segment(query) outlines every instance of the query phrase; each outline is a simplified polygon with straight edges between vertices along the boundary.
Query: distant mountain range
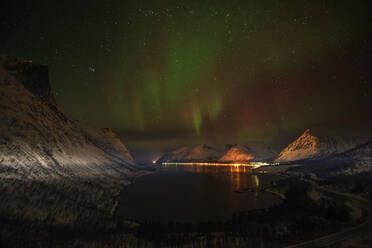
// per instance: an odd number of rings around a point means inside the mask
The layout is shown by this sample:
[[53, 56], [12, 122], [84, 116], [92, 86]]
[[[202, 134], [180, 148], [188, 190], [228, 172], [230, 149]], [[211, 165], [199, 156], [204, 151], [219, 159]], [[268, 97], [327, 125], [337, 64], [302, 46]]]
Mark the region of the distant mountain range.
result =
[[372, 166], [372, 137], [371, 133], [367, 132], [357, 134], [346, 132], [336, 135], [326, 135], [307, 129], [304, 133], [286, 147], [279, 153], [262, 143], [254, 142], [244, 144], [230, 145], [226, 145], [224, 150], [218, 150], [210, 146], [203, 145], [191, 147], [186, 147], [167, 153], [158, 160], [159, 163], [164, 162], [228, 162], [226, 163], [259, 161], [268, 162], [295, 163], [304, 163], [324, 161], [329, 162], [336, 162], [338, 163], [347, 161], [351, 164], [360, 171], [367, 170]]
[[197, 146], [193, 146], [189, 147], [185, 146], [165, 154], [160, 158], [159, 158], [157, 162], [206, 162], [219, 160], [218, 159], [220, 155], [220, 152], [214, 148], [206, 145], [199, 145]]
[[276, 154], [271, 148], [260, 143], [246, 143], [248, 144], [230, 145], [226, 145], [224, 149], [217, 149], [207, 145], [201, 145], [189, 147], [183, 147], [174, 151], [167, 153], [157, 160], [158, 163], [165, 162], [237, 162], [260, 161], [267, 161], [275, 159]]

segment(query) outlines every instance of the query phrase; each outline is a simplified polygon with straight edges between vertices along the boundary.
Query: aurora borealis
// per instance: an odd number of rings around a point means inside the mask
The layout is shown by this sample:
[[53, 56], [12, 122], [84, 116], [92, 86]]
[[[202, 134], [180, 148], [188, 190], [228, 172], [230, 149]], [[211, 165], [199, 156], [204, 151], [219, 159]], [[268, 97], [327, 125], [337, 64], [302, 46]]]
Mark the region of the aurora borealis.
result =
[[368, 125], [371, 121], [371, 65], [372, 55], [370, 6], [362, 1], [210, 1], [95, 1], [25, 1], [22, 8], [16, 7], [10, 0], [2, 11], [1, 25], [2, 29], [1, 54], [22, 59], [31, 59], [49, 65], [52, 86], [59, 104], [73, 117], [87, 123], [111, 128], [135, 147], [158, 146], [179, 144], [183, 141], [222, 143], [256, 140], [272, 142], [312, 126], [339, 126]]

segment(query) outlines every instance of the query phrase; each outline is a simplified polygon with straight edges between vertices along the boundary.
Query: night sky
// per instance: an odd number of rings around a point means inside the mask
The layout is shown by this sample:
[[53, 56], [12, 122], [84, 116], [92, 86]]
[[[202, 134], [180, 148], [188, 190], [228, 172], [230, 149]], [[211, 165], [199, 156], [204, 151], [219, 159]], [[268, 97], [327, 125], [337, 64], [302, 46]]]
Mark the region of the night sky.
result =
[[248, 1], [193, 1], [121, 1], [94, 0], [90, 1], [9, 1], [1, 3], [0, 18], [0, 53], [11, 58], [28, 59], [49, 65], [51, 82], [58, 104], [73, 118], [98, 127], [110, 127], [118, 134], [140, 160], [145, 152], [152, 151], [147, 157], [156, 156], [157, 152], [177, 147], [182, 144], [199, 143], [225, 144], [252, 141], [261, 141], [272, 143], [291, 139], [307, 128], [317, 126], [332, 128], [337, 126], [362, 128], [371, 125], [372, 89], [372, 9], [368, 1]]

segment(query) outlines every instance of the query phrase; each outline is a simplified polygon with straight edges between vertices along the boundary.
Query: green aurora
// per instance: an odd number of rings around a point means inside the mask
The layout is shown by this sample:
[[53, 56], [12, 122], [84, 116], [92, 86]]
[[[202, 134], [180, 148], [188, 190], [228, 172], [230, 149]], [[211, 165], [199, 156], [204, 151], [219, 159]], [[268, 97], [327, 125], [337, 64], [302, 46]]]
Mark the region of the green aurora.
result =
[[20, 13], [10, 3], [6, 13], [10, 22], [3, 22], [5, 37], [1, 42], [2, 52], [11, 56], [39, 61], [49, 65], [52, 85], [59, 104], [73, 117], [94, 125], [112, 127], [124, 140], [151, 140], [186, 139], [198, 142], [245, 142], [249, 140], [272, 142], [286, 135], [290, 137], [306, 128], [316, 125], [351, 125], [365, 123], [370, 111], [371, 72], [367, 64], [371, 64], [371, 11], [365, 4], [349, 1], [136, 1], [97, 1], [81, 3], [25, 3], [24, 11]]

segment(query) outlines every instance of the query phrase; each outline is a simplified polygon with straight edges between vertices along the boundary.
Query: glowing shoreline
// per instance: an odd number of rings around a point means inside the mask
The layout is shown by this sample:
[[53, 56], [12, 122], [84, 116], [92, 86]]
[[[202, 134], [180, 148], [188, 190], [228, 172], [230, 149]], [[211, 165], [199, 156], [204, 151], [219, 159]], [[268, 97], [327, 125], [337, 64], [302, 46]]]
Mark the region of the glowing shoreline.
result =
[[258, 168], [262, 166], [275, 165], [279, 165], [279, 163], [273, 163], [259, 162], [239, 163], [228, 163], [208, 162], [199, 162], [201, 163], [195, 162], [163, 162], [160, 164], [165, 165], [186, 165], [205, 166], [230, 166], [243, 167], [247, 167]]

